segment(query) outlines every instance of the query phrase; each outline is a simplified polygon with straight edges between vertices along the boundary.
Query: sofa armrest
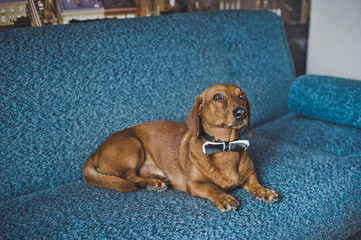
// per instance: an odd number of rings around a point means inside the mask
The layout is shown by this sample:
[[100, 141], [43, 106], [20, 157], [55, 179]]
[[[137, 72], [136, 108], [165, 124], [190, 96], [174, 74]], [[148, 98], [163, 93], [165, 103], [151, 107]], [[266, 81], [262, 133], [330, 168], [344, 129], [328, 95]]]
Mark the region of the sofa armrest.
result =
[[314, 75], [305, 75], [296, 79], [290, 88], [288, 100], [288, 106], [292, 111], [314, 118], [342, 124], [361, 128], [361, 81], [337, 77]]

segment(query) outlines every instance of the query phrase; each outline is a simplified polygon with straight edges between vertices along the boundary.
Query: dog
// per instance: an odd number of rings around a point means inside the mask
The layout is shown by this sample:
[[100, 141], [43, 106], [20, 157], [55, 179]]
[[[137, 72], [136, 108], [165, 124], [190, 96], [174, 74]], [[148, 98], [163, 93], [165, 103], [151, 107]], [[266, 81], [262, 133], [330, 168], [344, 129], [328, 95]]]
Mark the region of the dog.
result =
[[[227, 192], [236, 188], [241, 187], [258, 199], [268, 203], [275, 203], [281, 199], [275, 191], [267, 189], [258, 182], [253, 163], [248, 154], [247, 141], [237, 140], [239, 146], [232, 147], [230, 142], [240, 137], [242, 128], [246, 127], [248, 135], [252, 137], [250, 122], [251, 111], [249, 101], [245, 92], [235, 84], [217, 84], [208, 88], [199, 96], [195, 100], [194, 106], [189, 113], [185, 123], [162, 121], [148, 122], [131, 127], [112, 134], [95, 150], [87, 160], [83, 169], [83, 177], [88, 184], [123, 192], [134, 191], [140, 188], [146, 188], [157, 191], [164, 191], [169, 186], [193, 196], [208, 199], [222, 212], [235, 211], [240, 205], [238, 201]], [[227, 151], [212, 152], [212, 144], [227, 148]], [[211, 146], [211, 153], [207, 154], [205, 148], [206, 144]]]

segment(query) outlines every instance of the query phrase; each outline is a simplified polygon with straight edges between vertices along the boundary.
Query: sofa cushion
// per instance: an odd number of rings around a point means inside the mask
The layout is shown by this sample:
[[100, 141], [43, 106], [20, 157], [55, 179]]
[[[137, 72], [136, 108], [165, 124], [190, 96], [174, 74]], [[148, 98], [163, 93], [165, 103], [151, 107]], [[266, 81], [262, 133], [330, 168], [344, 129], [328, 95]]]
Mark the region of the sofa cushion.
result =
[[[278, 203], [269, 205], [256, 199], [241, 189], [235, 190], [231, 194], [241, 201], [241, 206], [237, 212], [221, 213], [210, 201], [190, 196], [172, 189], [162, 192], [144, 190], [128, 193], [93, 187], [81, 181], [71, 183], [4, 201], [0, 203], [0, 223], [1, 235], [6, 239], [31, 237], [54, 239], [101, 239], [105, 238], [118, 239], [126, 238], [137, 239], [149, 238], [158, 239], [170, 238], [174, 239], [211, 238], [222, 239], [226, 238], [237, 239], [296, 239], [300, 236], [305, 239], [343, 239], [361, 229], [361, 200], [358, 187], [361, 183], [360, 157], [340, 156], [308, 148], [306, 152], [304, 147], [275, 138], [269, 139], [256, 134], [249, 150], [261, 182], [267, 187], [276, 190], [283, 199]], [[268, 131], [274, 131], [271, 124]]]
[[331, 153], [338, 156], [352, 156], [361, 158], [361, 129], [338, 124], [331, 123], [326, 121], [311, 118], [295, 113], [291, 113], [277, 119], [277, 121], [272, 121], [256, 128], [256, 129], [253, 133], [255, 140], [259, 136], [274, 140], [287, 142], [299, 145], [301, 148], [308, 149], [314, 149], [320, 151]]
[[230, 79], [244, 90], [245, 90], [251, 103], [252, 121], [252, 126], [258, 125], [276, 118], [287, 113], [287, 105], [288, 91], [295, 77], [294, 69], [292, 59], [290, 54], [282, 20], [275, 14], [270, 11], [246, 11], [241, 15], [236, 11], [228, 11], [226, 17], [220, 14], [220, 18], [217, 22], [220, 28], [224, 51], [228, 64]]
[[222, 35], [225, 55], [228, 63], [230, 78], [247, 93], [251, 103], [252, 121], [252, 126], [258, 125], [276, 118], [288, 112], [287, 107], [288, 90], [295, 78], [294, 69], [292, 59], [290, 54], [282, 20], [275, 14], [270, 11], [246, 11], [241, 15], [236, 11], [229, 11], [226, 18], [222, 16], [219, 22], [220, 31]]
[[361, 81], [334, 77], [311, 75], [306, 75], [298, 78], [292, 85], [289, 94], [288, 105], [290, 109], [294, 111], [310, 117], [361, 128]]

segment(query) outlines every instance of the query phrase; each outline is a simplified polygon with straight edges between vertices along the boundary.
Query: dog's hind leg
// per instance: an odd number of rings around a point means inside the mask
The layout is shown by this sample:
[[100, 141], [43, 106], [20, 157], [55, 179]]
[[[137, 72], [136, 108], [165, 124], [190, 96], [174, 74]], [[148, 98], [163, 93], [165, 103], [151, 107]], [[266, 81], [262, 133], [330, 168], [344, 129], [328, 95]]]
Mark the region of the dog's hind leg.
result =
[[91, 185], [99, 187], [111, 189], [123, 192], [128, 192], [137, 190], [137, 186], [133, 183], [132, 182], [120, 177], [106, 174], [98, 172], [93, 163], [93, 156], [91, 156], [87, 161], [84, 166], [83, 171], [83, 176], [86, 182]]
[[[119, 191], [125, 192], [130, 191], [134, 191], [138, 188], [147, 188], [151, 190], [162, 191], [167, 189], [167, 183], [163, 180], [150, 175], [148, 176], [140, 175], [140, 170], [143, 165], [148, 165], [148, 161], [145, 160], [145, 151], [142, 143], [137, 137], [123, 136], [118, 136], [115, 138], [111, 138], [100, 146], [87, 161], [83, 170], [83, 174], [85, 181], [89, 184], [100, 187], [113, 189]], [[157, 172], [161, 172], [159, 168]]]
[[134, 173], [136, 173], [144, 161], [144, 153], [143, 146], [140, 140], [134, 137], [114, 135], [108, 139], [89, 157], [84, 166], [83, 171], [83, 176], [86, 182], [89, 184], [100, 187], [107, 188], [123, 192], [134, 191], [139, 187], [143, 187], [138, 178], [133, 178]]
[[154, 176], [145, 177], [141, 176], [137, 176], [135, 172], [132, 174], [127, 175], [127, 179], [135, 184], [137, 187], [146, 188], [149, 190], [159, 191], [163, 191], [167, 189], [168, 187], [168, 185], [165, 179], [158, 178]]

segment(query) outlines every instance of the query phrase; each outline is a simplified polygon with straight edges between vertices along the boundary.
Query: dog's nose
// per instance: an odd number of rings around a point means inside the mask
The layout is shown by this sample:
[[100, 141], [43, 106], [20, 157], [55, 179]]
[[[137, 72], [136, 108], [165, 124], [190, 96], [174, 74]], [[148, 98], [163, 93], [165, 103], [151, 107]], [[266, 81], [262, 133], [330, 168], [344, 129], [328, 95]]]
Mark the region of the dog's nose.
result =
[[239, 107], [238, 107], [233, 111], [233, 115], [237, 120], [241, 120], [247, 117], [247, 110], [243, 108]]

